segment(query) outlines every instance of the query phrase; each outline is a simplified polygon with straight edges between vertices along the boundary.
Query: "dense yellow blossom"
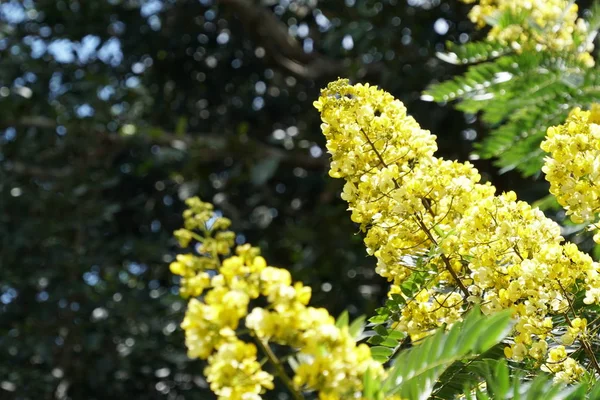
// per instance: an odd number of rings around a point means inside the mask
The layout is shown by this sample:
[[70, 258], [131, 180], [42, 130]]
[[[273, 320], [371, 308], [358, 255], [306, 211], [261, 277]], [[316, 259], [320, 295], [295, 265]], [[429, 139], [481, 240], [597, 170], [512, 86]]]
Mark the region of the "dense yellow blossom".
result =
[[[516, 321], [512, 343], [504, 353], [515, 362], [528, 358], [541, 365], [547, 357], [548, 348], [566, 342], [579, 343], [583, 318], [578, 320], [571, 306], [573, 295], [579, 288], [585, 289], [587, 304], [600, 302], [599, 266], [573, 244], [565, 244], [558, 225], [544, 216], [542, 212], [521, 201], [511, 192], [496, 195], [492, 185], [479, 183], [480, 175], [471, 164], [448, 161], [434, 157], [435, 137], [424, 130], [408, 115], [402, 103], [383, 91], [368, 85], [349, 85], [347, 80], [339, 80], [328, 85], [315, 105], [322, 115], [322, 127], [332, 159], [330, 175], [347, 180], [342, 196], [349, 204], [352, 218], [366, 233], [367, 252], [377, 257], [377, 272], [399, 286], [416, 273], [427, 276], [424, 286], [411, 297], [405, 296], [407, 303], [396, 326], [418, 340], [438, 326], [449, 325], [459, 320], [472, 303], [478, 303], [486, 314], [512, 307]], [[580, 376], [581, 368], [574, 360], [568, 359], [552, 369], [560, 380], [571, 380]], [[554, 324], [553, 316], [573, 317], [574, 324], [564, 331]]]
[[548, 352], [548, 357], [545, 363], [542, 367], [542, 370], [556, 374], [557, 380], [565, 382], [571, 382], [581, 377], [585, 372], [582, 366], [578, 364], [575, 360], [568, 355], [564, 346], [557, 346]]
[[[383, 375], [383, 367], [372, 359], [369, 347], [365, 343], [358, 346], [346, 327], [337, 327], [334, 319], [325, 309], [308, 307], [312, 291], [300, 282], [293, 283], [291, 275], [287, 270], [269, 266], [258, 249], [248, 245], [238, 246], [233, 254], [229, 254], [235, 235], [227, 230], [231, 221], [216, 215], [211, 205], [193, 197], [186, 202], [189, 208], [184, 212], [185, 228], [174, 232], [183, 247], [197, 241], [197, 254], [180, 254], [169, 268], [174, 274], [182, 276], [181, 292], [184, 297], [191, 297], [182, 326], [185, 331], [189, 357], [209, 360], [205, 374], [212, 390], [222, 399], [257, 400], [267, 390], [273, 388], [273, 376], [263, 369], [257, 358], [257, 346], [242, 340], [241, 327], [250, 331], [245, 336], [257, 342], [266, 353], [261, 355], [276, 363], [270, 352], [269, 342], [288, 347], [298, 364], [295, 375], [287, 380], [295, 391], [318, 391], [320, 399], [338, 400], [357, 397], [361, 394], [363, 376], [369, 369], [373, 375]], [[265, 307], [253, 306], [252, 302], [262, 296]]]
[[[538, 50], [546, 48], [551, 50], [576, 52], [583, 63], [591, 66], [594, 62], [589, 52], [593, 51], [593, 45], [587, 42], [588, 27], [585, 21], [578, 17], [578, 6], [571, 0], [461, 0], [466, 3], [475, 3], [469, 14], [470, 19], [481, 28], [487, 25], [492, 25], [487, 38], [510, 45], [517, 50], [528, 47]], [[504, 17], [509, 14], [516, 23], [507, 24]]]
[[447, 294], [430, 294], [427, 289], [422, 289], [415, 297], [415, 301], [409, 302], [402, 310], [402, 318], [399, 323], [394, 325], [395, 329], [408, 333], [414, 341], [418, 340], [430, 334], [432, 327], [437, 327], [441, 325], [453, 323], [461, 318], [462, 311], [461, 307], [463, 301], [462, 296], [458, 293], [454, 292]]
[[[546, 140], [541, 144], [541, 148], [549, 154], [542, 169], [551, 185], [550, 192], [555, 195], [559, 203], [563, 206], [574, 223], [592, 223], [590, 230], [599, 231], [598, 214], [600, 210], [600, 104], [594, 104], [589, 111], [584, 111], [579, 108], [572, 110], [564, 124], [548, 128]], [[594, 240], [600, 244], [600, 233], [596, 233]]]
[[[480, 182], [481, 177], [473, 165], [435, 157], [436, 139], [407, 114], [403, 104], [384, 91], [368, 85], [350, 85], [346, 79], [331, 83], [315, 104], [323, 119], [322, 127], [332, 158], [330, 176], [345, 179], [342, 198], [348, 202], [352, 220], [361, 225], [368, 253], [377, 257], [376, 271], [392, 283], [391, 293], [402, 295], [406, 303], [393, 327], [407, 333], [415, 342], [439, 327], [457, 323], [474, 303], [486, 313], [512, 308], [516, 324], [504, 354], [514, 361], [528, 360], [566, 383], [580, 379], [586, 371], [572, 354], [580, 349], [588, 350], [592, 327], [574, 306], [576, 292], [584, 304], [600, 304], [600, 265], [562, 238], [559, 226], [511, 192], [496, 195], [494, 186]], [[231, 252], [236, 234], [227, 230], [231, 221], [216, 214], [211, 205], [192, 197], [184, 214], [184, 228], [174, 232], [182, 247], [194, 244], [195, 253], [179, 254], [169, 268], [181, 278], [181, 295], [190, 298], [183, 325], [190, 357], [208, 360], [205, 376], [219, 399], [257, 400], [273, 386], [275, 372], [294, 394], [314, 390], [321, 400], [361, 398], [364, 373], [384, 377], [383, 365], [374, 361], [366, 344], [357, 345], [347, 326], [338, 326], [326, 309], [310, 307], [311, 289], [293, 280], [289, 271], [268, 265], [258, 249], [245, 244]], [[576, 222], [595, 221], [599, 196], [595, 184], [599, 170], [600, 106], [589, 112], [575, 110], [563, 126], [551, 128], [542, 147], [551, 154], [544, 169], [558, 198]], [[271, 349], [273, 343], [295, 361], [294, 373], [290, 378]], [[412, 294], [399, 287], [412, 278], [421, 283]]]
[[261, 399], [260, 394], [264, 392], [264, 389], [273, 389], [273, 376], [262, 370], [260, 364], [257, 360], [257, 348], [253, 345], [236, 340], [229, 343], [224, 344], [218, 348], [217, 352], [209, 357], [209, 365], [205, 371], [207, 379], [210, 383], [211, 390], [223, 400], [250, 400]]

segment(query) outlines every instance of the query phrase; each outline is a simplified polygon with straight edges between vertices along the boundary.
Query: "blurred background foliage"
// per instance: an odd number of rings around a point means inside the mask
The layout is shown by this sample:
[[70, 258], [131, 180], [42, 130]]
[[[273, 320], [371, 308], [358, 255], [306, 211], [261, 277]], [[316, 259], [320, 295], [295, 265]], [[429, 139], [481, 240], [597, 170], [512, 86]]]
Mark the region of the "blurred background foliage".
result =
[[426, 128], [437, 134], [442, 157], [472, 161], [502, 190], [515, 188], [524, 199], [536, 200], [548, 192], [544, 182], [523, 179], [514, 172], [499, 175], [489, 162], [470, 156], [473, 142], [486, 136], [486, 128], [477, 117], [420, 100], [421, 92], [434, 80], [442, 81], [464, 71], [465, 67], [446, 64], [434, 56], [448, 42], [465, 43], [481, 37], [466, 17], [469, 7], [457, 1], [423, 0], [262, 0], [43, 0], [1, 1], [0, 7], [0, 399], [93, 399], [116, 398], [159, 399], [211, 399], [200, 362], [188, 360], [179, 326], [185, 308], [167, 265], [179, 251], [170, 233], [181, 225], [182, 201], [193, 194], [213, 203], [232, 220], [240, 243], [248, 241], [261, 247], [270, 264], [289, 268], [294, 277], [313, 287], [315, 303], [337, 314], [347, 307], [353, 315], [370, 312], [381, 303], [388, 285], [374, 273], [374, 260], [367, 257], [359, 234], [339, 197], [341, 183], [327, 178], [328, 161], [313, 102], [327, 82], [340, 76], [379, 85], [404, 101], [410, 113]]

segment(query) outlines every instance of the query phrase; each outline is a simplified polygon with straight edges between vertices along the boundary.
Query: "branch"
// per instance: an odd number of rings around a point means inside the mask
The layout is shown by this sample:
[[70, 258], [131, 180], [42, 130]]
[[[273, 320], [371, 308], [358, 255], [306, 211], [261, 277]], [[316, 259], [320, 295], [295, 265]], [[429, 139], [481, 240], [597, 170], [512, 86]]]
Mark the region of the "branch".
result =
[[50, 168], [40, 167], [33, 165], [29, 165], [26, 163], [18, 161], [7, 161], [7, 170], [12, 171], [18, 174], [31, 176], [39, 178], [56, 178], [58, 179], [67, 177], [73, 173], [73, 168], [69, 167], [57, 168]]
[[[286, 150], [276, 146], [269, 145], [248, 136], [235, 136], [202, 132], [190, 132], [185, 135], [179, 135], [169, 132], [162, 132], [161, 134], [151, 138], [145, 135], [153, 143], [165, 145], [169, 145], [180, 150], [184, 150], [189, 147], [199, 147], [204, 149], [203, 156], [204, 163], [208, 163], [221, 160], [227, 157], [234, 157], [239, 158], [240, 153], [259, 158], [278, 158], [281, 163], [300, 167], [311, 170], [321, 170], [326, 168], [329, 164], [325, 153], [318, 157], [314, 157], [308, 154], [295, 151]], [[239, 151], [241, 147], [244, 151]]]
[[39, 128], [46, 129], [55, 129], [58, 125], [54, 119], [42, 116], [25, 116], [16, 121], [10, 122], [6, 122], [2, 123], [3, 127], [14, 126], [19, 126]]
[[306, 53], [298, 41], [288, 33], [287, 25], [280, 20], [268, 9], [256, 5], [250, 0], [221, 0], [221, 3], [230, 8], [242, 23], [245, 29], [253, 38], [256, 44], [264, 48], [267, 55], [282, 68], [292, 74], [307, 79], [316, 79], [322, 77], [336, 76], [344, 66], [342, 61], [330, 59], [315, 53]]
[[283, 366], [280, 361], [270, 348], [268, 342], [265, 342], [252, 331], [252, 336], [258, 346], [268, 359], [269, 361], [275, 369], [277, 375], [282, 381], [288, 389], [292, 396], [294, 400], [303, 400], [304, 398], [298, 389], [293, 382], [288, 376]]
[[[130, 140], [143, 140], [149, 143], [172, 147], [182, 151], [193, 149], [200, 153], [202, 163], [207, 164], [223, 160], [228, 157], [239, 159], [241, 154], [248, 157], [263, 158], [278, 158], [281, 163], [294, 167], [300, 167], [310, 170], [325, 170], [328, 165], [328, 159], [325, 153], [319, 157], [314, 157], [305, 152], [291, 151], [267, 144], [247, 136], [237, 136], [222, 134], [202, 132], [189, 132], [183, 135], [165, 131], [159, 133], [147, 134], [142, 127], [139, 133], [127, 136], [105, 131], [97, 131], [92, 134], [99, 135], [108, 143], [122, 144]], [[41, 116], [25, 116], [16, 121], [3, 122], [0, 126], [7, 126], [29, 127], [54, 130], [58, 124], [54, 119]], [[36, 176], [61, 178], [73, 173], [72, 168], [66, 168], [51, 170], [15, 163], [15, 172]]]
[[[582, 333], [580, 340], [582, 346], [585, 352], [590, 360], [590, 364], [593, 366], [596, 371], [596, 373], [600, 373], [600, 365], [592, 348], [590, 344]], [[559, 279], [556, 279], [557, 282], [562, 291], [564, 296], [567, 301], [569, 308], [575, 317], [577, 317], [575, 310], [568, 293], [563, 286]], [[568, 324], [572, 327], [572, 323], [566, 311], [564, 315]]]
[[[282, 69], [298, 77], [306, 79], [332, 79], [344, 73], [350, 64], [350, 60], [336, 60], [314, 52], [306, 53], [298, 40], [289, 34], [287, 25], [275, 16], [269, 9], [258, 6], [251, 0], [219, 0], [222, 4], [230, 8], [241, 22], [248, 34], [252, 37], [256, 44], [264, 48], [267, 55]], [[360, 73], [362, 75], [382, 73], [383, 65], [379, 63], [362, 65]]]

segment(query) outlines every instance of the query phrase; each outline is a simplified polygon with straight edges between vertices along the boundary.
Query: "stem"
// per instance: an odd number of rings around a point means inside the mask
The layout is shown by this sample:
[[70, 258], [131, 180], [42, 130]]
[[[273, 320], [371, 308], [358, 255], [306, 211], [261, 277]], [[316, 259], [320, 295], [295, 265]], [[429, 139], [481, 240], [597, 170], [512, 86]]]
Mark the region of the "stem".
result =
[[[456, 282], [466, 298], [470, 296], [470, 294], [468, 290], [456, 273], [453, 269], [447, 256], [441, 253], [441, 257], [448, 271]], [[434, 245], [437, 246], [439, 245], [429, 230], [424, 223], [419, 217], [415, 216], [418, 224]]]
[[[597, 360], [592, 348], [586, 338], [581, 335], [580, 340], [583, 348], [589, 358], [591, 363], [596, 371], [596, 372], [600, 374], [600, 365]], [[559, 280], [557, 279], [558, 284], [562, 291], [568, 303], [569, 308], [575, 317], [577, 315], [570, 299], [566, 291]], [[565, 314], [566, 319], [570, 326], [572, 325], [571, 321], [566, 312]]]
[[304, 398], [298, 390], [291, 379], [288, 376], [283, 366], [280, 361], [270, 348], [268, 343], [265, 342], [255, 334], [252, 332], [251, 334], [256, 343], [261, 350], [266, 356], [275, 369], [276, 370], [276, 374], [281, 380], [291, 393], [293, 399], [298, 400], [304, 400]]
[[[379, 153], [374, 144], [371, 140], [368, 135], [365, 131], [361, 129], [361, 131], [363, 134], [366, 140], [369, 144], [372, 149], [375, 153], [378, 158], [384, 167], [388, 167], [383, 158], [381, 154]], [[398, 185], [395, 181], [397, 188], [398, 186]]]
[[[465, 299], [469, 297], [470, 294], [456, 273], [452, 268], [450, 264], [449, 260], [446, 255], [442, 254], [441, 257], [448, 271], [456, 282], [459, 287], [464, 295]], [[382, 156], [378, 151], [366, 132], [361, 129], [361, 131], [372, 149], [383, 166], [386, 168], [388, 167], [384, 160]], [[424, 224], [422, 220], [417, 216], [415, 216], [419, 225], [423, 230], [429, 238], [434, 245], [438, 246], [437, 242], [429, 230]], [[394, 177], [393, 179], [392, 179], [397, 190], [400, 186]], [[425, 206], [432, 215], [433, 213], [427, 202]]]
[[192, 238], [201, 243], [203, 243], [205, 240], [205, 238], [199, 235], [192, 231], [189, 231]]

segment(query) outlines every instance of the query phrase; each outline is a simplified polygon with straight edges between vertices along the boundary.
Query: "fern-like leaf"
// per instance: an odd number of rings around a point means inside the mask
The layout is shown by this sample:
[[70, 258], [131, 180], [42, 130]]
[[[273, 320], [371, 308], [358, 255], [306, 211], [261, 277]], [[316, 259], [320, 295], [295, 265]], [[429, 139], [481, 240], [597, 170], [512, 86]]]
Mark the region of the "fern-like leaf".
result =
[[584, 384], [567, 386], [553, 383], [547, 375], [539, 375], [532, 380], [525, 379], [521, 373], [512, 371], [508, 366], [505, 360], [501, 360], [493, 363], [488, 363], [482, 372], [485, 379], [483, 383], [469, 390], [465, 394], [467, 399], [472, 399], [474, 394], [477, 400], [510, 399], [535, 400], [543, 399], [546, 400], [571, 400], [594, 399], [597, 397], [590, 397], [586, 396], [587, 386]]
[[[490, 131], [476, 147], [477, 155], [483, 158], [494, 158], [497, 166], [504, 172], [515, 169], [527, 176], [538, 174], [544, 155], [539, 147], [548, 127], [564, 122], [570, 110], [576, 107], [588, 108], [591, 103], [600, 101], [600, 68], [587, 66], [579, 58], [593, 41], [600, 26], [600, 0], [596, 0], [587, 14], [589, 36], [573, 33], [573, 40], [578, 49], [559, 52], [546, 49], [525, 48], [518, 52], [513, 51], [510, 46], [488, 40], [460, 45], [448, 44], [448, 52], [438, 54], [441, 59], [450, 63], [470, 65], [465, 73], [443, 82], [430, 85], [423, 93], [422, 100], [441, 102], [456, 102], [456, 108], [466, 113], [479, 114], [482, 121], [488, 124]], [[518, 13], [508, 11], [491, 17], [488, 23], [499, 28], [521, 25], [540, 30], [539, 35], [545, 34], [526, 11]]]
[[477, 307], [467, 315], [464, 321], [456, 324], [447, 332], [440, 330], [435, 334], [425, 339], [418, 345], [408, 350], [401, 352], [396, 358], [388, 376], [383, 384], [383, 390], [386, 395], [398, 394], [403, 398], [416, 399], [427, 399], [431, 394], [439, 378], [446, 369], [456, 361], [473, 357], [490, 349], [507, 335], [510, 330], [510, 309], [491, 316], [482, 316]]
[[508, 45], [497, 42], [489, 41], [481, 41], [477, 42], [471, 42], [460, 45], [449, 42], [446, 44], [447, 52], [438, 52], [436, 55], [442, 60], [449, 63], [459, 65], [473, 64], [491, 60], [508, 54], [513, 51]]

